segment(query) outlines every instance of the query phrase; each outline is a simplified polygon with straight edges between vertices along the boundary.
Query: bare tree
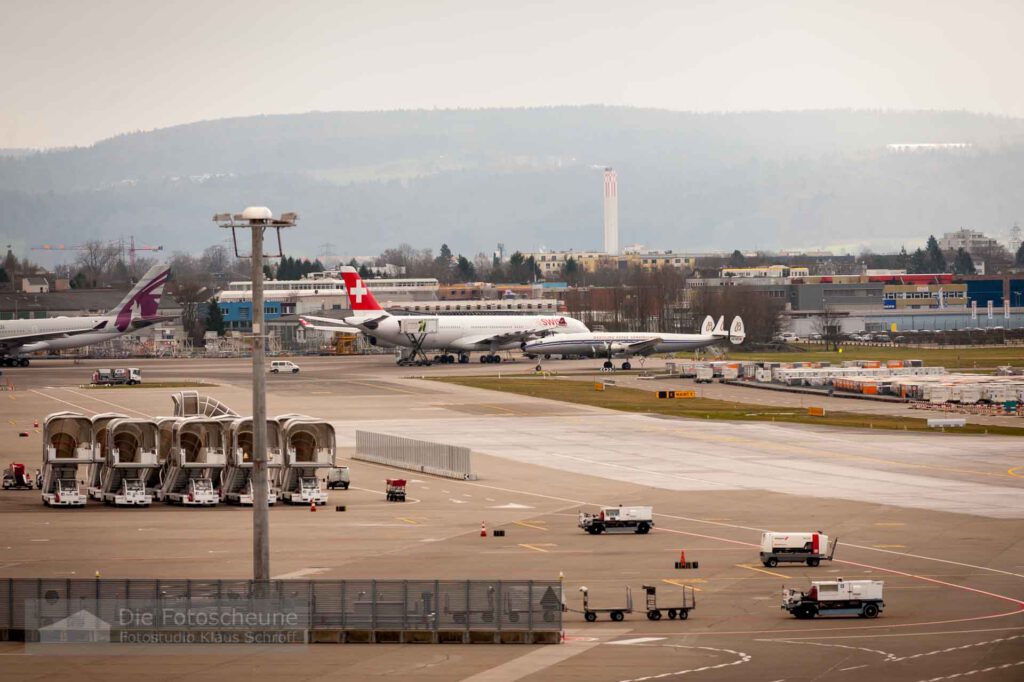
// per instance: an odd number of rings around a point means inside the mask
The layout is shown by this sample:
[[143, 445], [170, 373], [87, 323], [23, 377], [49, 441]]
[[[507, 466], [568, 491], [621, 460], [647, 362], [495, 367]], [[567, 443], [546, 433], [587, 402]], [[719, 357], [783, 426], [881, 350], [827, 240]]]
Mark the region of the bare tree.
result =
[[835, 309], [826, 305], [821, 314], [814, 318], [812, 325], [815, 333], [820, 335], [826, 345], [826, 350], [838, 350], [841, 333], [841, 321], [844, 316], [839, 314]]
[[91, 240], [84, 243], [83, 247], [75, 261], [88, 286], [94, 288], [105, 282], [118, 259], [120, 251], [117, 245], [107, 244], [97, 240]]

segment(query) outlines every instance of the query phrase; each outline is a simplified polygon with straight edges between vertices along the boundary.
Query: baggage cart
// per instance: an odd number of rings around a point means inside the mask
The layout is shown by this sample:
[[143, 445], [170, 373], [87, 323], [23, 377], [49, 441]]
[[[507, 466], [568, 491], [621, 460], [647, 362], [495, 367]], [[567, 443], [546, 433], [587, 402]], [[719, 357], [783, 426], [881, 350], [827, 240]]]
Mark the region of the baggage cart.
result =
[[625, 614], [633, 613], [633, 602], [630, 588], [626, 586], [626, 604], [622, 607], [609, 607], [595, 608], [590, 606], [589, 601], [589, 589], [584, 586], [579, 588], [583, 596], [583, 611], [585, 619], [589, 622], [596, 621], [599, 613], [607, 613], [612, 621], [622, 621]]
[[671, 620], [677, 618], [684, 620], [688, 618], [689, 611], [695, 608], [695, 593], [694, 588], [687, 586], [683, 586], [682, 599], [679, 606], [659, 607], [657, 603], [656, 590], [655, 586], [643, 585], [646, 595], [646, 610], [648, 619], [654, 621], [661, 620], [663, 610]]
[[407, 483], [406, 479], [386, 479], [386, 497], [387, 501], [398, 502], [406, 502], [406, 487]]

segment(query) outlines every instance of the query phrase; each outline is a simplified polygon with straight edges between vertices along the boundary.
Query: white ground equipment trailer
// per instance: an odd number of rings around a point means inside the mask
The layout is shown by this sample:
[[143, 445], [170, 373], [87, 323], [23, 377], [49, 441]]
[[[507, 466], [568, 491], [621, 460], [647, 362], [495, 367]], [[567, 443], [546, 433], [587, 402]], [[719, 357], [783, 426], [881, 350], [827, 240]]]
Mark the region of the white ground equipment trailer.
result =
[[110, 421], [106, 429], [106, 460], [102, 473], [101, 498], [104, 503], [119, 506], [150, 506], [153, 497], [146, 491], [145, 482], [148, 470], [158, 466], [158, 430], [155, 420], [122, 418]]
[[160, 472], [160, 489], [156, 497], [164, 502], [186, 506], [215, 506], [220, 500], [213, 483], [214, 474], [218, 478], [226, 462], [226, 440], [229, 436], [226, 426], [221, 418], [188, 417], [176, 420], [171, 426], [171, 446], [165, 463]]
[[287, 414], [276, 418], [280, 425], [284, 453], [284, 465], [278, 471], [278, 489], [280, 498], [289, 504], [324, 505], [328, 500], [328, 494], [320, 488], [318, 470], [333, 469], [336, 452], [334, 427], [327, 422], [303, 415]]
[[841, 578], [834, 580], [812, 581], [810, 589], [807, 593], [798, 590], [783, 588], [782, 608], [797, 618], [808, 619], [818, 616], [839, 615], [853, 615], [866, 618], [875, 618], [884, 608], [883, 594], [884, 582], [868, 580], [854, 580], [846, 581]]
[[108, 426], [113, 420], [126, 418], [126, 415], [115, 413], [101, 413], [91, 417], [92, 426], [93, 458], [88, 470], [86, 485], [87, 496], [98, 501], [103, 501], [102, 492], [103, 475], [106, 468], [108, 439]]
[[830, 547], [828, 536], [819, 531], [813, 532], [775, 532], [769, 531], [762, 534], [760, 553], [760, 560], [767, 567], [774, 567], [783, 562], [798, 563], [806, 563], [807, 566], [814, 567], [818, 566], [822, 560], [832, 561], [838, 540], [834, 540]]
[[597, 535], [603, 532], [630, 532], [638, 534], [646, 534], [654, 527], [653, 514], [653, 508], [648, 506], [620, 506], [618, 507], [604, 507], [596, 514], [581, 512], [578, 517], [578, 526], [591, 534]]
[[93, 461], [92, 419], [74, 412], [60, 412], [48, 415], [43, 424], [43, 464], [41, 472], [41, 494], [44, 505], [59, 507], [85, 507], [86, 499], [79, 487], [79, 466], [89, 467]]
[[[253, 466], [253, 421], [251, 417], [241, 418], [222, 417], [222, 421], [227, 427], [229, 448], [226, 466], [222, 470], [220, 479], [222, 500], [234, 504], [249, 506], [253, 504], [252, 470]], [[268, 480], [271, 484], [268, 494], [268, 505], [277, 503], [277, 495], [272, 484], [275, 478], [274, 471], [282, 466], [283, 460], [281, 447], [282, 437], [279, 423], [273, 419], [267, 419], [267, 456]]]

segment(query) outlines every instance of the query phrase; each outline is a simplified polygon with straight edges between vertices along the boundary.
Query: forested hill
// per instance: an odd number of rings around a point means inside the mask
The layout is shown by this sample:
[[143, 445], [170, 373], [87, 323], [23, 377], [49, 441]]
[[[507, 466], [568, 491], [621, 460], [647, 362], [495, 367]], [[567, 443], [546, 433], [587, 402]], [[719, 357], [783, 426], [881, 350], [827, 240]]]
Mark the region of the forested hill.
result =
[[[115, 137], [89, 147], [31, 154], [0, 155], [0, 243], [71, 242], [130, 234], [173, 250], [197, 250], [218, 240], [210, 215], [259, 203], [301, 214], [300, 228], [287, 237], [295, 252], [312, 255], [328, 240], [343, 255], [370, 254], [404, 241], [423, 248], [446, 242], [460, 252], [490, 251], [499, 240], [512, 249], [600, 247], [602, 206], [600, 166], [614, 166], [619, 173], [621, 242], [676, 249], [788, 248], [873, 243], [879, 248], [904, 241], [913, 246], [926, 235], [968, 226], [1000, 235], [1024, 214], [1019, 188], [1024, 184], [1024, 120], [956, 112], [768, 112], [697, 114], [614, 107], [562, 107], [558, 108], [295, 114], [210, 121]], [[967, 148], [894, 151], [888, 144], [965, 143]]]

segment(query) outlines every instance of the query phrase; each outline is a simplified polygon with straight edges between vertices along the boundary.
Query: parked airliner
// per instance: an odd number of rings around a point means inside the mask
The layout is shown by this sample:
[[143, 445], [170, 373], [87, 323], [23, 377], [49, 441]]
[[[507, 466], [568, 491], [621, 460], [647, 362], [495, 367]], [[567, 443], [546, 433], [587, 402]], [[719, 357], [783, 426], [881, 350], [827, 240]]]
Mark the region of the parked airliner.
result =
[[97, 344], [171, 318], [157, 315], [160, 299], [170, 273], [169, 267], [157, 265], [151, 268], [116, 307], [103, 316], [62, 317], [0, 321], [0, 356], [4, 365], [27, 367], [30, 361], [21, 354], [43, 351], [66, 349]]
[[438, 361], [446, 363], [457, 361], [463, 363], [469, 362], [471, 351], [482, 351], [480, 363], [501, 363], [500, 350], [522, 349], [525, 342], [561, 333], [590, 333], [581, 321], [562, 315], [428, 315], [393, 316], [381, 307], [354, 268], [344, 267], [341, 272], [354, 316], [337, 319], [302, 315], [301, 324], [307, 328], [331, 331], [362, 331], [372, 344], [387, 344], [408, 349], [398, 357], [399, 364], [432, 364], [425, 351], [439, 351]]

